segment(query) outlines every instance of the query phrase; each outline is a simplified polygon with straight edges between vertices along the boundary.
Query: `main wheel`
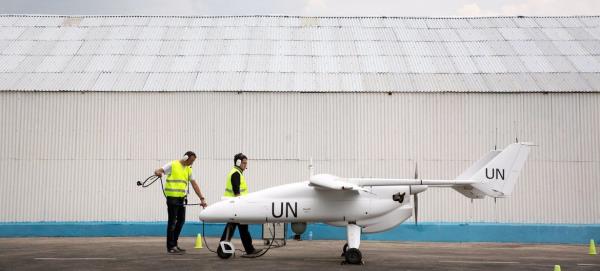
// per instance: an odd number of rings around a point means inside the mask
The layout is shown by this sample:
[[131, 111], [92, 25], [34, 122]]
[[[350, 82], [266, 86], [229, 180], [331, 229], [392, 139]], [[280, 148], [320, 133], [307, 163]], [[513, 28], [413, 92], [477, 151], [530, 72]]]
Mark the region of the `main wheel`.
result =
[[342, 252], [341, 257], [345, 257], [346, 252], [348, 247], [348, 243], [346, 243], [343, 247], [343, 254]]
[[362, 255], [359, 249], [353, 248], [349, 248], [345, 253], [345, 258], [347, 263], [352, 264], [361, 264], [362, 262]]
[[226, 259], [230, 258], [233, 254], [231, 253], [227, 253], [223, 252], [223, 251], [220, 245], [219, 244], [217, 251], [217, 255], [222, 259]]

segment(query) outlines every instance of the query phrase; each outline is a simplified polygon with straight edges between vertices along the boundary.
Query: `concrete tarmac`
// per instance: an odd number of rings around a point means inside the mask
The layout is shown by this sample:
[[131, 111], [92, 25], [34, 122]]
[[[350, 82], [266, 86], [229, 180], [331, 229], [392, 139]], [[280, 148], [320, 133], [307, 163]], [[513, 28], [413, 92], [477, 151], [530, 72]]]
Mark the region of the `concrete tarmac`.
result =
[[[554, 265], [560, 265], [563, 270], [600, 270], [600, 255], [588, 255], [588, 245], [555, 245], [488, 243], [439, 243], [362, 241], [360, 249], [363, 255], [364, 264], [359, 266], [342, 265], [341, 249], [346, 241], [300, 241], [288, 240], [286, 246], [271, 249], [262, 257], [254, 259], [241, 258], [242, 252], [236, 252], [236, 256], [223, 261], [207, 249], [205, 243], [203, 249], [193, 249], [195, 238], [188, 237], [180, 238], [180, 246], [188, 250], [185, 255], [171, 255], [166, 253], [165, 239], [157, 237], [136, 237], [134, 238], [0, 238], [0, 270], [178, 270], [351, 270], [553, 270]], [[214, 250], [218, 240], [214, 238], [207, 238], [208, 246]], [[263, 240], [254, 240], [256, 248], [263, 247]], [[237, 248], [243, 248], [237, 238], [234, 242]]]

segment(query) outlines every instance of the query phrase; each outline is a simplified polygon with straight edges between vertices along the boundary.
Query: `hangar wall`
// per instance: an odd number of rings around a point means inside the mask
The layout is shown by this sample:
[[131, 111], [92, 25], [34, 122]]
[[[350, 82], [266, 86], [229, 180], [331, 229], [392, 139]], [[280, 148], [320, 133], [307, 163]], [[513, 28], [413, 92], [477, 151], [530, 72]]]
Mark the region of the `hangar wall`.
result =
[[[472, 201], [448, 188], [431, 189], [420, 195], [419, 220], [425, 222], [475, 222], [600, 224], [600, 206], [595, 204], [600, 185], [599, 93], [341, 93], [254, 92], [0, 92], [0, 168], [4, 169], [0, 190], [0, 222], [107, 221], [166, 221], [165, 205], [158, 184], [146, 189], [139, 189], [134, 183], [151, 174], [154, 168], [179, 157], [189, 148], [200, 155], [194, 166], [195, 174], [210, 203], [220, 200], [233, 154], [242, 151], [251, 158], [247, 175], [251, 191], [281, 184], [305, 180], [308, 176], [308, 159], [313, 157], [317, 173], [364, 177], [412, 177], [417, 166], [420, 178], [453, 178], [492, 147], [502, 148], [516, 140], [536, 142], [539, 146], [533, 149], [511, 199], [489, 199]], [[197, 221], [198, 207], [189, 207], [187, 221]]]

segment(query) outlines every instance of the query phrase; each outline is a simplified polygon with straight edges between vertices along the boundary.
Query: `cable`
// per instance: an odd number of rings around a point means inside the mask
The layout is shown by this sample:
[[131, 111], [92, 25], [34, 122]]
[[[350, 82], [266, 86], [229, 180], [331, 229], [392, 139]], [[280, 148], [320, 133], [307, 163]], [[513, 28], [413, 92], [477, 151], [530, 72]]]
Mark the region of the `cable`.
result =
[[[142, 182], [138, 181], [137, 184], [139, 186], [143, 186], [141, 187], [145, 188], [153, 184], [156, 180], [161, 179], [161, 183], [162, 182], [162, 178], [159, 176], [155, 175], [151, 175]], [[149, 184], [145, 184], [149, 181], [151, 182]]]
[[[276, 234], [275, 233], [275, 223], [272, 223], [273, 227], [273, 230], [269, 229], [269, 230], [272, 234], [272, 238], [268, 247], [258, 255], [243, 255], [240, 257], [247, 258], [256, 258], [260, 257], [264, 255], [272, 248], [277, 248], [285, 246], [278, 243], [278, 245], [274, 246]], [[202, 234], [203, 242], [205, 243], [206, 247], [210, 252], [217, 253], [217, 251], [213, 251], [213, 250], [209, 248], [207, 241], [206, 243], [205, 232], [205, 225], [204, 227], [205, 222], [201, 220], [202, 224]], [[234, 249], [237, 251], [241, 251], [239, 252], [245, 253], [245, 251], [240, 249]], [[235, 252], [234, 255], [235, 257]]]
[[[166, 193], [165, 195], [164, 189], [163, 180], [161, 176], [153, 175], [151, 175], [142, 182], [140, 181], [136, 182], [137, 186], [141, 186], [143, 188], [147, 188], [158, 180], [160, 180], [161, 187], [161, 191], [162, 191], [164, 197], [167, 198]], [[188, 191], [184, 199], [184, 204], [180, 205], [187, 206], [201, 205], [201, 203], [197, 203], [189, 204], [187, 202], [187, 195], [189, 192], [189, 184], [187, 185]]]
[[261, 254], [255, 255], [242, 255], [242, 257], [247, 258], [258, 258], [266, 254], [271, 248], [274, 242], [275, 236], [275, 223], [271, 224], [273, 225], [272, 238], [268, 248], [260, 253]]
[[210, 252], [217, 253], [217, 251], [214, 251], [210, 249], [207, 242], [206, 243], [205, 232], [204, 221], [200, 221], [202, 222], [202, 235], [203, 241], [206, 247]]

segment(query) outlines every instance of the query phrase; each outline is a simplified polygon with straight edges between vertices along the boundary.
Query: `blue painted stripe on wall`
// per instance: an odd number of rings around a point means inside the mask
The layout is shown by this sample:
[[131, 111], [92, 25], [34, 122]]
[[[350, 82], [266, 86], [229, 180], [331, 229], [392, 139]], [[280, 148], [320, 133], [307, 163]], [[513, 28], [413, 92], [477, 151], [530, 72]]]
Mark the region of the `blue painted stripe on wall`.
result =
[[[600, 224], [500, 224], [482, 223], [466, 224], [444, 223], [422, 223], [417, 226], [410, 224], [403, 224], [391, 230], [381, 233], [363, 235], [362, 240], [399, 241], [456, 242], [505, 242], [528, 243], [588, 243], [590, 239], [600, 240]], [[104, 237], [127, 236], [164, 236], [166, 231], [166, 222], [160, 222], [28, 222], [26, 223], [0, 223], [0, 237]], [[307, 239], [308, 233], [312, 231], [312, 238], [318, 240], [346, 240], [346, 228], [335, 227], [324, 224], [309, 224], [302, 238]], [[202, 231], [202, 224], [195, 222], [187, 222], [182, 232], [182, 236], [194, 236]], [[205, 228], [206, 236], [216, 237], [221, 235], [224, 225], [220, 223], [214, 224], [206, 223]], [[250, 232], [255, 238], [259, 238], [262, 234], [261, 225], [250, 225]], [[288, 238], [292, 238], [292, 231], [288, 224]]]

